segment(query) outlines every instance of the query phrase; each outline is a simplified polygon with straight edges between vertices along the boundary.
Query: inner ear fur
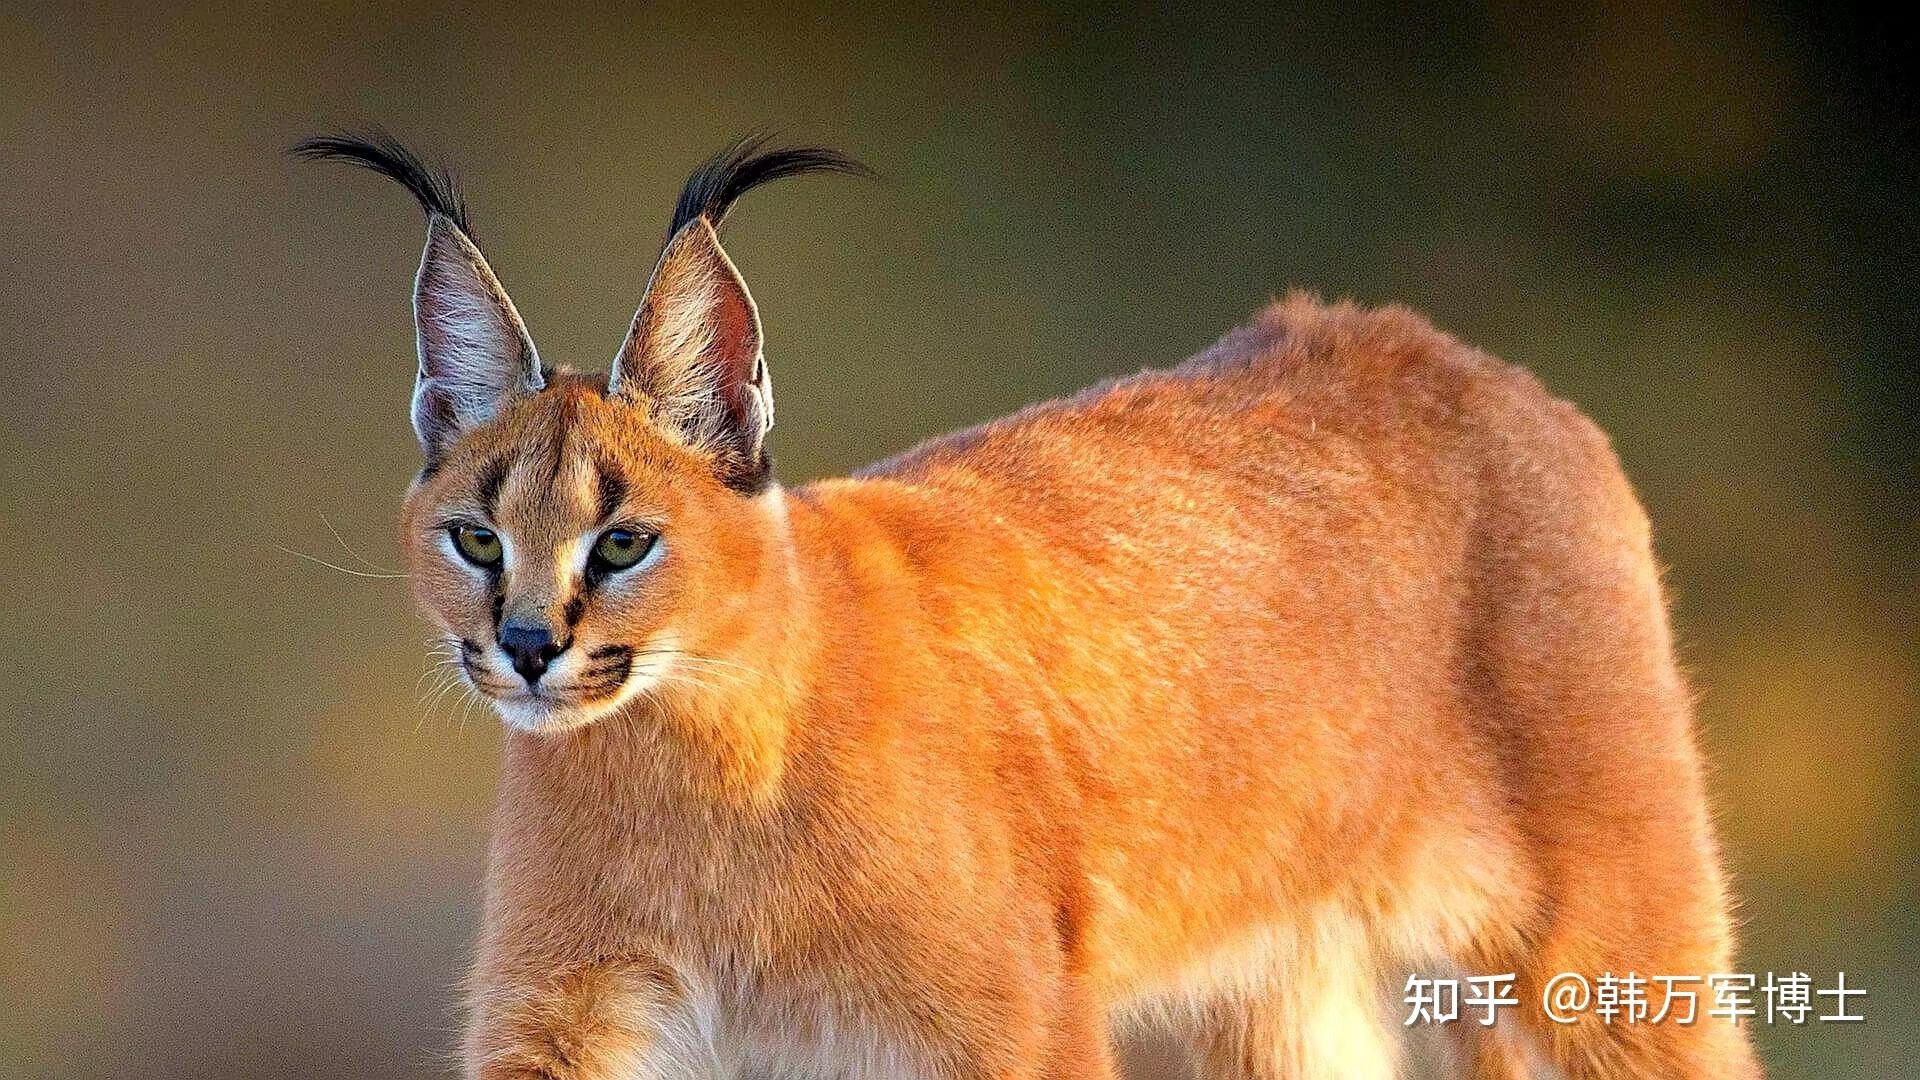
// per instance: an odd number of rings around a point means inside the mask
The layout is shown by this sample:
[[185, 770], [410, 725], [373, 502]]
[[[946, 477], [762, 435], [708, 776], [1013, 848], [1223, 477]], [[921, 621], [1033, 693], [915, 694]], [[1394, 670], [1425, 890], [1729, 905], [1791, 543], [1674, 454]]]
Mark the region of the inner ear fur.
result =
[[665, 248], [615, 363], [610, 384], [612, 394], [642, 407], [658, 427], [682, 443], [712, 457], [722, 480], [734, 488], [757, 491], [768, 479], [766, 440], [773, 421], [772, 387], [763, 355], [761, 321], [745, 282], [722, 247], [710, 222], [702, 215], [684, 225]]
[[434, 456], [463, 431], [492, 419], [511, 401], [542, 389], [543, 379], [536, 349], [514, 305], [477, 247], [451, 219], [433, 214], [415, 285], [414, 300], [419, 361], [412, 411], [414, 427], [428, 456]]

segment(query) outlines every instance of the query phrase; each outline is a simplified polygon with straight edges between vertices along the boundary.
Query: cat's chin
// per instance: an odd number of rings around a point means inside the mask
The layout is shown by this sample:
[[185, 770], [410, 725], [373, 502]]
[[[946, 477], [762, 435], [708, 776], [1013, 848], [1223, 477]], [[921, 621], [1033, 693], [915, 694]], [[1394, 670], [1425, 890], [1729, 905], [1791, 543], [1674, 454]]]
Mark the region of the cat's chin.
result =
[[576, 730], [597, 721], [618, 709], [628, 695], [622, 694], [616, 697], [582, 703], [572, 703], [546, 698], [524, 696], [508, 699], [492, 698], [491, 703], [502, 721], [511, 728], [532, 734], [551, 735]]

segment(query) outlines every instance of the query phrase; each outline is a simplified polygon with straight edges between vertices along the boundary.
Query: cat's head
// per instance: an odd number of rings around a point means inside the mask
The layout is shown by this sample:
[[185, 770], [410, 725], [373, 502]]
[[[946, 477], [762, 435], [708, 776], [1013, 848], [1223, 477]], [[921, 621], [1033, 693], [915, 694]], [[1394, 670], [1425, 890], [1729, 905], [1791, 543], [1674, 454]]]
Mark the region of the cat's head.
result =
[[409, 574], [419, 603], [446, 635], [467, 680], [516, 728], [555, 732], [591, 723], [666, 679], [720, 679], [709, 658], [738, 627], [755, 580], [773, 571], [768, 539], [780, 526], [767, 446], [773, 406], [758, 314], [740, 274], [721, 246], [715, 230], [738, 195], [767, 180], [814, 171], [863, 172], [839, 154], [815, 148], [765, 150], [756, 140], [741, 141], [697, 170], [681, 193], [666, 245], [629, 331], [606, 377], [544, 366], [514, 306], [471, 238], [464, 205], [451, 181], [389, 138], [340, 136], [304, 141], [294, 151], [305, 158], [342, 160], [370, 168], [408, 187], [428, 212], [428, 233], [414, 292], [419, 363], [411, 413], [426, 463], [407, 497], [403, 522]]

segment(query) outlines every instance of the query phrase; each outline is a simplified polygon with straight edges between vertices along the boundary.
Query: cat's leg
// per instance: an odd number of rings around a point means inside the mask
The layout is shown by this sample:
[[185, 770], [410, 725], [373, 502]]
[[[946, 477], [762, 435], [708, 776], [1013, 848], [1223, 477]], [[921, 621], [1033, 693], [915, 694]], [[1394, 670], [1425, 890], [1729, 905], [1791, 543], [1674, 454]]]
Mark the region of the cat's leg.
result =
[[1304, 961], [1266, 989], [1241, 989], [1227, 993], [1204, 1006], [1197, 1045], [1201, 1080], [1391, 1080], [1398, 1075], [1399, 1034], [1390, 1027], [1387, 1005], [1379, 983], [1357, 956], [1351, 964], [1334, 958], [1302, 957]]
[[1045, 1065], [1036, 1075], [1039, 1080], [1117, 1080], [1118, 1074], [1114, 1060], [1105, 1012], [1094, 1000], [1081, 979], [1068, 975], [1061, 984], [1048, 1034], [1049, 1045]]
[[1536, 1069], [1537, 1056], [1529, 1053], [1523, 1035], [1511, 1029], [1521, 1022], [1516, 1018], [1508, 1018], [1489, 1028], [1471, 1020], [1450, 1024], [1444, 1030], [1447, 1043], [1452, 1049], [1461, 1074], [1476, 1080], [1528, 1080], [1541, 1070]]
[[[940, 1080], [1119, 1080], [1104, 1012], [1072, 980], [1062, 983], [1044, 978], [1031, 985], [1001, 988], [996, 1000], [967, 1003], [950, 1011], [950, 1038], [926, 1040], [943, 1063], [930, 1070]], [[970, 1026], [968, 1019], [986, 1022]]]
[[[1546, 1022], [1543, 1010], [1522, 1011], [1523, 1027], [1530, 1028], [1541, 1058], [1568, 1080], [1759, 1080], [1762, 1074], [1745, 1031], [1723, 1019], [1705, 1015], [1711, 1004], [1711, 991], [1702, 986], [1683, 987], [1671, 1002], [1658, 982], [1645, 989], [1649, 1015], [1668, 1014], [1659, 1022], [1626, 1023], [1616, 1017], [1610, 1023], [1591, 1011], [1576, 1013], [1570, 1023]], [[1728, 970], [1724, 953], [1717, 948], [1698, 950], [1683, 948], [1668, 953], [1677, 959], [1632, 960], [1620, 967], [1656, 971]], [[1523, 985], [1535, 1003], [1542, 1000], [1540, 988], [1556, 977], [1545, 972], [1608, 970], [1603, 963], [1581, 959], [1547, 959]], [[1692, 1022], [1679, 1022], [1673, 1018], [1690, 1016]], [[1679, 995], [1694, 994], [1690, 1002]]]
[[929, 1074], [941, 1080], [1119, 1080], [1108, 1024], [1107, 1007], [1081, 974], [1070, 969], [1065, 949], [1035, 933], [1024, 941], [1011, 934], [997, 940], [995, 949], [981, 954], [957, 977], [928, 983], [925, 993], [895, 991], [898, 1000], [938, 1002], [933, 1008], [915, 1007], [902, 1026], [915, 1034], [909, 1041], [931, 1051]]
[[1360, 996], [1342, 993], [1321, 996], [1278, 993], [1211, 1005], [1199, 1042], [1199, 1076], [1205, 1080], [1392, 1080], [1397, 1074], [1398, 1047], [1381, 1018], [1377, 993]]
[[610, 958], [542, 972], [483, 971], [476, 974], [465, 1046], [466, 1074], [469, 1080], [679, 1080], [712, 1077], [712, 1051], [693, 1022], [682, 984], [667, 967], [643, 958]]

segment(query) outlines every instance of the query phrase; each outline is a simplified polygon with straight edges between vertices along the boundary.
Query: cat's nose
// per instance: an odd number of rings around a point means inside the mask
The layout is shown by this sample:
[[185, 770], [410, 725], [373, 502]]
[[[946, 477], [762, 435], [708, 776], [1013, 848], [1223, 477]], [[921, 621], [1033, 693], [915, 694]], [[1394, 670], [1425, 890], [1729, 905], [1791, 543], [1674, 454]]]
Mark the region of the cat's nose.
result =
[[552, 661], [566, 650], [567, 642], [556, 642], [549, 627], [540, 623], [509, 620], [503, 624], [498, 635], [498, 643], [511, 659], [515, 670], [522, 676], [530, 687], [537, 683]]

